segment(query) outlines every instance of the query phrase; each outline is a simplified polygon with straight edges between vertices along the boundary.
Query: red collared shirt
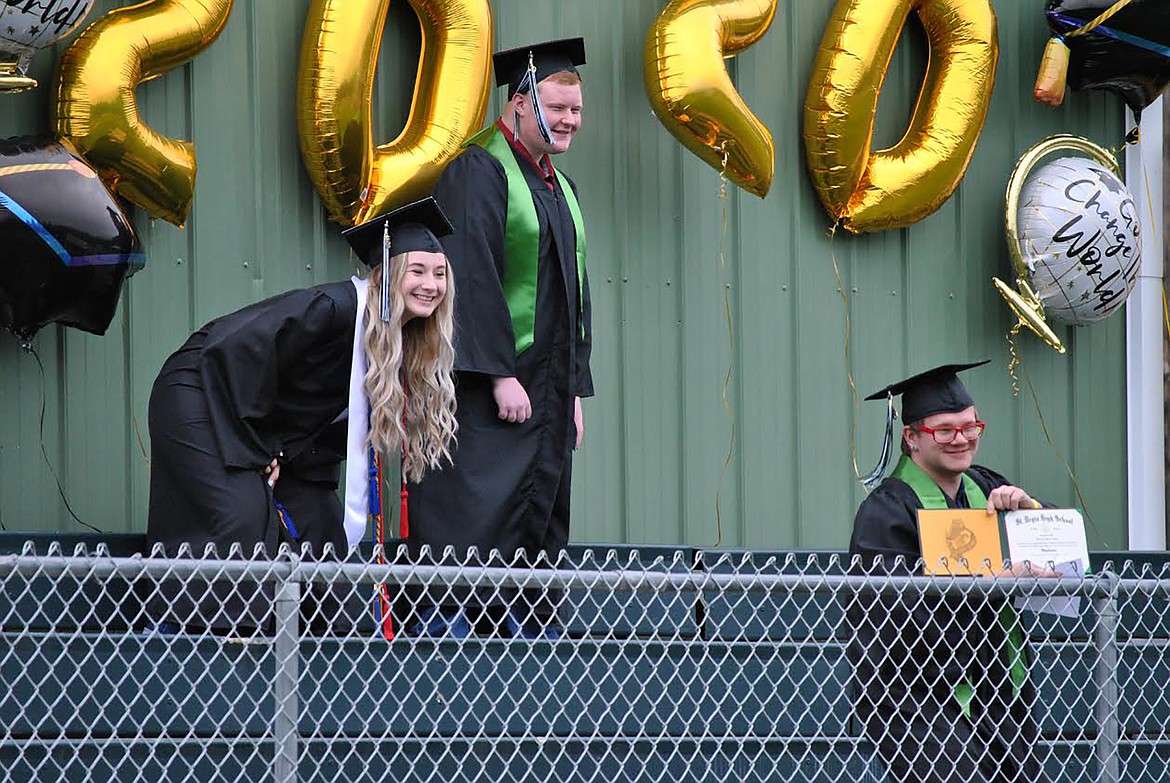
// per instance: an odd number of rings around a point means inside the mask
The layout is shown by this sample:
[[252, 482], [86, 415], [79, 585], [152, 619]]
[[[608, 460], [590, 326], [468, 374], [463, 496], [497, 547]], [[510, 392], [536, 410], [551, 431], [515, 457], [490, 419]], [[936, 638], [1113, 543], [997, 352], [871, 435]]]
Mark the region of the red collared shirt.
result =
[[555, 176], [550, 156], [546, 153], [537, 161], [523, 144], [519, 142], [511, 130], [500, 118], [496, 123], [511, 147], [519, 153], [521, 157], [537, 170], [543, 178], [550, 191], [555, 192], [554, 180]]

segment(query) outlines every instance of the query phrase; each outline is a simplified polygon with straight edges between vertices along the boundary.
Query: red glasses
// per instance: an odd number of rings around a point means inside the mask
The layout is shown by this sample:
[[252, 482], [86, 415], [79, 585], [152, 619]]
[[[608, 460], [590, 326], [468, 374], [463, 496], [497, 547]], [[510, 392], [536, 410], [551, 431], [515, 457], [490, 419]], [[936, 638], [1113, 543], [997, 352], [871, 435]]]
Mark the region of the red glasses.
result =
[[978, 439], [986, 429], [986, 423], [978, 420], [958, 428], [947, 426], [934, 428], [923, 425], [917, 425], [915, 429], [929, 434], [937, 444], [944, 445], [952, 443], [960, 432], [966, 440], [971, 441]]

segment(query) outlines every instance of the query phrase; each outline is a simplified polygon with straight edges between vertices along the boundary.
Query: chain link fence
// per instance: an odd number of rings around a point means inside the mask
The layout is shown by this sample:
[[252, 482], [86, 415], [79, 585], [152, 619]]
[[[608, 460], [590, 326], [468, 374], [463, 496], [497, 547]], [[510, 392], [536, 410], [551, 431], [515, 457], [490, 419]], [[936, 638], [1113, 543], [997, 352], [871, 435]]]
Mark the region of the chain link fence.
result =
[[654, 558], [634, 552], [574, 550], [554, 564], [504, 564], [497, 558], [407, 560], [405, 550], [389, 563], [317, 559], [283, 550], [277, 558], [115, 557], [106, 552], [29, 546], [0, 558], [0, 774], [8, 781], [261, 781], [313, 783], [364, 781], [812, 781], [827, 783], [926, 781], [1164, 781], [1170, 778], [1170, 569], [1104, 562], [1083, 579], [931, 578], [863, 571], [834, 556], [779, 556], [689, 551]]

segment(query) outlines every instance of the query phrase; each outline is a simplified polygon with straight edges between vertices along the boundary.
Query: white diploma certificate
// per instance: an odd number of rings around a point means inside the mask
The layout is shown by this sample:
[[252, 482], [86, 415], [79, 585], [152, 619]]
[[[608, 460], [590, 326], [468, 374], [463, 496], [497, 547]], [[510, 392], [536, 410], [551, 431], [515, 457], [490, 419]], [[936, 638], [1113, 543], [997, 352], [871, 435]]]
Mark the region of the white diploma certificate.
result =
[[[1083, 516], [1077, 509], [1035, 509], [1009, 512], [1003, 515], [1009, 558], [1014, 565], [1027, 561], [1037, 567], [1055, 570], [1065, 576], [1082, 576], [1089, 572], [1089, 557]], [[1076, 616], [1079, 612], [1079, 601], [1075, 598], [1059, 597], [1035, 597], [1018, 600], [1017, 607], [1021, 608], [1058, 614], [1065, 616]]]

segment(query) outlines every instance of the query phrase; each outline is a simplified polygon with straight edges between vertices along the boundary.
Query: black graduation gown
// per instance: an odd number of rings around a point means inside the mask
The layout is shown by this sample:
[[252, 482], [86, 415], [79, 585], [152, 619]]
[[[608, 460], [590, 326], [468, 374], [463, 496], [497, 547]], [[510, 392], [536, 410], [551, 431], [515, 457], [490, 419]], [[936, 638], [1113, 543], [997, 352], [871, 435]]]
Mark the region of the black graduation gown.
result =
[[[442, 173], [433, 194], [456, 229], [442, 241], [454, 275], [456, 291], [456, 374], [458, 441], [451, 463], [409, 487], [410, 547], [414, 556], [425, 543], [437, 555], [450, 545], [460, 557], [473, 545], [484, 560], [491, 549], [498, 548], [506, 559], [521, 551], [532, 561], [542, 550], [554, 558], [568, 541], [572, 452], [576, 437], [573, 415], [574, 396], [591, 396], [588, 281], [582, 281], [583, 301], [579, 305], [575, 226], [558, 182], [551, 191], [541, 173], [513, 150], [535, 201], [540, 233], [534, 344], [517, 357], [511, 321], [503, 291], [507, 186], [502, 164], [474, 144], [461, 153]], [[526, 390], [532, 405], [532, 417], [520, 425], [500, 420], [492, 391], [492, 376], [515, 376]]]
[[[337, 496], [340, 463], [345, 456], [347, 404], [357, 299], [353, 283], [348, 281], [283, 293], [215, 320], [196, 332], [167, 360], [155, 382], [148, 407], [152, 457], [147, 545], [162, 544], [172, 557], [184, 542], [199, 556], [212, 543], [221, 557], [237, 542], [250, 557], [256, 544], [263, 544], [271, 557], [281, 542], [293, 542], [275, 512], [274, 494], [290, 515], [299, 535], [295, 544], [309, 543], [318, 554], [328, 542], [343, 557], [347, 550], [342, 504]], [[271, 605], [271, 590], [262, 593], [245, 585], [213, 585], [211, 595], [167, 582], [148, 606], [152, 617], [199, 628], [265, 627]], [[282, 466], [275, 490], [269, 489], [262, 471], [276, 457]]]
[[[1002, 602], [975, 597], [941, 598], [912, 591], [898, 596], [855, 595], [847, 611], [852, 637], [847, 651], [854, 670], [855, 707], [865, 733], [888, 768], [892, 783], [915, 780], [924, 783], [1036, 783], [1044, 779], [1033, 749], [1039, 730], [1029, 711], [1036, 695], [1029, 679], [1016, 699], [1010, 678], [1007, 633], [998, 619]], [[890, 477], [874, 490], [857, 510], [849, 553], [861, 556], [861, 566], [855, 572], [921, 574], [916, 515], [922, 504], [906, 482]], [[996, 472], [974, 465], [967, 473], [985, 493], [1010, 482]], [[965, 716], [954, 693], [955, 684], [968, 681], [974, 688], [970, 717]], [[956, 500], [947, 499], [950, 508], [969, 508], [962, 487]], [[898, 555], [906, 559], [904, 568], [893, 567]], [[881, 555], [884, 569], [872, 564]]]

